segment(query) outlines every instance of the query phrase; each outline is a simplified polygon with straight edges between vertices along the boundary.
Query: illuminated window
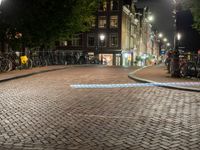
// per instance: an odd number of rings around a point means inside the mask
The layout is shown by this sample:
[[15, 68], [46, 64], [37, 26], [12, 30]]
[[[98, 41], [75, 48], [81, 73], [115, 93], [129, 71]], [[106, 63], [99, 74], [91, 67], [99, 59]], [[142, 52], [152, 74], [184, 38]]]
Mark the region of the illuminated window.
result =
[[114, 34], [110, 34], [110, 47], [118, 47], [118, 34], [116, 33], [112, 33]]
[[106, 24], [107, 24], [106, 20], [106, 16], [99, 16], [99, 20], [98, 27], [101, 28], [106, 28]]
[[110, 19], [110, 27], [113, 28], [117, 28], [118, 26], [118, 16], [111, 16]]
[[110, 10], [111, 8], [111, 11], [113, 11], [119, 10], [119, 0], [111, 0], [110, 8], [111, 6]]

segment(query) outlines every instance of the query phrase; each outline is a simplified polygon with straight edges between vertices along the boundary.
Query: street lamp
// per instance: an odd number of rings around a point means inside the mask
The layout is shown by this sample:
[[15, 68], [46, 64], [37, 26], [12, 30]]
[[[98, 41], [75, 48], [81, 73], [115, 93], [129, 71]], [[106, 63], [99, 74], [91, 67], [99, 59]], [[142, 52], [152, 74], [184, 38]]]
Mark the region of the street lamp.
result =
[[[141, 46], [142, 32], [142, 24], [141, 26], [142, 18], [143, 14], [139, 13], [135, 13], [135, 15], [138, 15], [139, 23], [139, 47], [136, 52], [138, 54], [135, 54], [139, 56], [140, 55], [139, 52], [141, 52]], [[138, 27], [137, 26], [137, 28], [138, 28]]]
[[150, 22], [154, 21], [154, 16], [153, 15], [149, 15], [148, 18], [148, 19]]
[[163, 34], [161, 33], [159, 33], [158, 37], [161, 38], [163, 37]]
[[167, 46], [170, 46], [172, 44], [168, 43], [167, 42]]
[[166, 38], [164, 38], [163, 41], [166, 42], [169, 40]]
[[100, 34], [99, 38], [100, 36], [101, 46], [101, 64], [103, 64], [103, 56], [102, 51], [103, 43], [105, 39], [105, 35], [104, 34]]
[[180, 41], [182, 36], [181, 35], [180, 33], [177, 33], [177, 40]]
[[103, 42], [105, 38], [105, 35], [104, 34], [100, 34], [100, 38], [101, 42]]
[[174, 34], [174, 50], [175, 50], [171, 60], [170, 63], [170, 68], [171, 76], [173, 76], [178, 77], [180, 73], [179, 64], [179, 53], [178, 48], [179, 42], [181, 38], [181, 34], [179, 32], [177, 35], [177, 0], [173, 0], [174, 6], [173, 12], [174, 20], [174, 31], [175, 29]]

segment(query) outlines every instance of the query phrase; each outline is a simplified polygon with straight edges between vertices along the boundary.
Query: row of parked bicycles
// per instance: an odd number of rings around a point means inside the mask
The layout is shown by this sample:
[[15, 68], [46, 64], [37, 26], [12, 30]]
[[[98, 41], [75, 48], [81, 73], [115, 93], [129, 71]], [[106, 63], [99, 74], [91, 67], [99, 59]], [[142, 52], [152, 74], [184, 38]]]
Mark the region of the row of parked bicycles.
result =
[[177, 56], [174, 57], [174, 55], [168, 56], [167, 60], [166, 58], [166, 63], [168, 70], [169, 74], [170, 72], [172, 76], [182, 77], [186, 78], [187, 77], [193, 77], [200, 78], [200, 54], [182, 53]]
[[193, 54], [193, 55], [186, 54], [184, 55], [180, 55], [179, 66], [180, 64], [180, 76], [183, 77], [195, 77], [200, 78], [200, 57], [199, 53], [198, 55]]
[[59, 65], [78, 64], [82, 64], [87, 63], [87, 58], [79, 52], [74, 52], [54, 51], [39, 51], [29, 52], [25, 54], [21, 52], [9, 51], [11, 52], [1, 54], [0, 57], [0, 72], [8, 72], [12, 70], [31, 69], [29, 68], [37, 67], [53, 65]]

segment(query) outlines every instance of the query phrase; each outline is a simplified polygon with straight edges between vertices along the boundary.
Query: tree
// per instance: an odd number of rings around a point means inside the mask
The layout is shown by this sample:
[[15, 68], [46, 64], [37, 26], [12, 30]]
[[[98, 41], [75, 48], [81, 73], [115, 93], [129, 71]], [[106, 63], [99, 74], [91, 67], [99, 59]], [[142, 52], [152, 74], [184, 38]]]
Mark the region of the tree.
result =
[[[0, 22], [0, 26], [4, 27], [6, 28], [0, 30], [1, 39], [6, 39], [5, 37], [9, 34], [11, 38], [7, 38], [10, 41], [11, 45], [20, 42], [22, 45], [32, 47], [42, 45], [52, 45], [56, 40], [65, 39], [69, 38], [73, 33], [85, 31], [89, 29], [89, 25], [93, 18], [92, 15], [96, 9], [97, 4], [97, 0], [58, 0], [54, 1], [46, 0], [7, 0], [3, 3], [2, 10], [2, 18]], [[16, 38], [16, 33], [22, 33], [22, 38]]]
[[192, 13], [194, 22], [193, 27], [199, 31], [200, 33], [200, 1], [198, 0], [183, 0], [183, 4], [185, 8], [190, 9], [190, 10]]

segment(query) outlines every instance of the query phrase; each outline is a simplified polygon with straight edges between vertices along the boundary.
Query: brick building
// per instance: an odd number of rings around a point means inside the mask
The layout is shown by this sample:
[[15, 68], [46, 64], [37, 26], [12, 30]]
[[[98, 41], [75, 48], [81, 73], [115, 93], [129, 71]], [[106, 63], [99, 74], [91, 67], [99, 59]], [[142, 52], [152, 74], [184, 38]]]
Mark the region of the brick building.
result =
[[[98, 9], [95, 16], [89, 32], [81, 33], [73, 35], [71, 41], [65, 41], [60, 43], [59, 50], [77, 52], [87, 54], [89, 58], [95, 58], [99, 60], [102, 64], [118, 66], [126, 66], [124, 67], [132, 66], [136, 60], [136, 57], [145, 54], [152, 52], [152, 47], [150, 42], [151, 26], [146, 20], [147, 14], [144, 10], [138, 13], [133, 0], [99, 0]], [[142, 16], [137, 15], [141, 12]], [[104, 38], [101, 40], [100, 35]]]
[[[121, 66], [119, 65], [128, 66], [132, 66], [134, 59], [134, 50], [137, 46], [135, 41], [137, 37], [134, 31], [138, 22], [136, 20], [134, 15], [135, 13], [135, 7], [133, 1], [111, 0], [100, 0], [99, 3], [95, 18], [91, 26], [91, 31], [83, 33], [75, 34], [70, 41], [61, 42], [59, 48], [61, 50], [75, 51], [79, 51], [83, 53], [87, 53], [91, 57], [96, 57], [104, 64]], [[100, 41], [100, 35], [102, 35], [106, 38]]]

